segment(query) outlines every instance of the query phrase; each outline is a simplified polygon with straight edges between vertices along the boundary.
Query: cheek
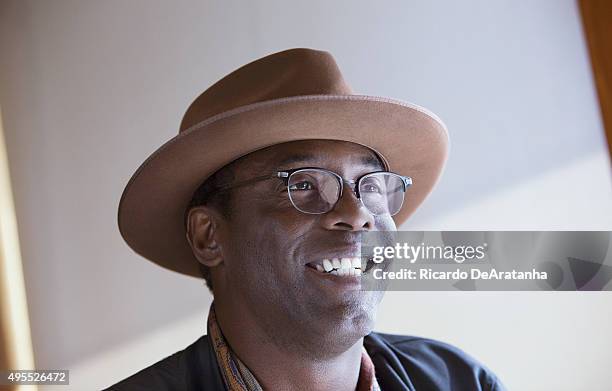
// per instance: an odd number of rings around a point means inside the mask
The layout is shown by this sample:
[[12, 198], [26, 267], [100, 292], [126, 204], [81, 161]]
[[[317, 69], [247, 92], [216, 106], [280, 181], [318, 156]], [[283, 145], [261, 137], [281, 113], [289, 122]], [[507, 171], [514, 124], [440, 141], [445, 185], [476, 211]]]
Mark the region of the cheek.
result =
[[292, 280], [296, 271], [302, 271], [303, 265], [299, 265], [294, 258], [296, 243], [300, 243], [300, 238], [312, 230], [313, 221], [305, 221], [302, 215], [296, 216], [293, 208], [288, 210], [278, 207], [273, 207], [259, 204], [234, 217], [228, 228], [228, 250], [226, 257], [226, 265], [228, 272], [239, 275], [242, 281], [256, 279], [260, 282], [272, 280]]

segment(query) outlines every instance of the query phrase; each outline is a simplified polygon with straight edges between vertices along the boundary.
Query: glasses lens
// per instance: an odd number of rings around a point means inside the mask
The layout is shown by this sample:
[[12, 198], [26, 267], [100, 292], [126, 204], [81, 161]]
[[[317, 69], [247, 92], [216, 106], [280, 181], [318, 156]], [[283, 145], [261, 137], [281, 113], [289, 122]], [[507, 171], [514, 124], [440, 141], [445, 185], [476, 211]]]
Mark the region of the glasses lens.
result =
[[392, 216], [399, 212], [403, 204], [405, 192], [405, 185], [402, 179], [399, 175], [391, 173], [373, 173], [366, 176], [360, 181], [359, 188], [359, 194], [364, 205], [375, 215], [381, 215], [388, 214]]
[[337, 178], [331, 173], [319, 170], [309, 169], [293, 172], [288, 179], [289, 196], [294, 206], [299, 210], [305, 213], [318, 214], [329, 212], [334, 206], [339, 199], [340, 189], [340, 184]]

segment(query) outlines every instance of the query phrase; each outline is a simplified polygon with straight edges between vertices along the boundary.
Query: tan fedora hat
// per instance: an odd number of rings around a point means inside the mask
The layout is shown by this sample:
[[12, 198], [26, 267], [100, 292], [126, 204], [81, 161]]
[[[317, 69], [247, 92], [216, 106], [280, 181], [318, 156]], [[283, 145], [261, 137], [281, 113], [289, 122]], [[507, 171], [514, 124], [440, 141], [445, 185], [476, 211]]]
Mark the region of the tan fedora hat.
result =
[[394, 218], [398, 226], [409, 217], [431, 191], [443, 168], [448, 153], [448, 134], [445, 126], [436, 115], [417, 105], [387, 98], [354, 94], [343, 78], [332, 55], [327, 52], [308, 49], [291, 49], [264, 57], [235, 70], [202, 93], [190, 106], [184, 116], [178, 134], [155, 151], [135, 172], [124, 189], [119, 206], [118, 222], [121, 235], [135, 252], [164, 267], [191, 276], [200, 277], [196, 261], [187, 242], [184, 221], [185, 210], [198, 186], [218, 169], [244, 155], [272, 145], [296, 140], [315, 139], [343, 140], [367, 146], [379, 154], [389, 169], [413, 179], [413, 184], [409, 189], [402, 209]]

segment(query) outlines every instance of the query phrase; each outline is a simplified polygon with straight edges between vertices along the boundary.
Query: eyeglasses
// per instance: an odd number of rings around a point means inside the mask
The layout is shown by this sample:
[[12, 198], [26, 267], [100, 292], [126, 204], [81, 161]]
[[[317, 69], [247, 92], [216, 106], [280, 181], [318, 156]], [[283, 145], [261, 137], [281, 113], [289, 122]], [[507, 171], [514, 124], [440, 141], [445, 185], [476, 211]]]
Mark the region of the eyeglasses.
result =
[[392, 216], [398, 213], [402, 206], [407, 188], [412, 184], [412, 179], [392, 172], [384, 171], [372, 172], [359, 177], [356, 181], [343, 179], [339, 174], [322, 168], [312, 167], [306, 167], [289, 170], [278, 171], [273, 175], [261, 176], [230, 185], [219, 187], [215, 191], [224, 191], [234, 188], [248, 185], [261, 181], [276, 178], [282, 180], [287, 188], [289, 198], [293, 206], [301, 212], [308, 214], [323, 214], [332, 210], [342, 196], [345, 183], [351, 186], [357, 197], [368, 210], [374, 215], [383, 215], [388, 214]]

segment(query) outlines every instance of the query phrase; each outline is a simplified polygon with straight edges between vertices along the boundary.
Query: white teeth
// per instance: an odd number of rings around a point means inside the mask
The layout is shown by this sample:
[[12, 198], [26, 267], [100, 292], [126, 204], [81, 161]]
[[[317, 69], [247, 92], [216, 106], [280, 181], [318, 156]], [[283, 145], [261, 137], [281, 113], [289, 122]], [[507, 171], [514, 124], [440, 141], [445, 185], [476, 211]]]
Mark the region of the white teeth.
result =
[[349, 258], [342, 258], [341, 261], [341, 267], [344, 268], [348, 269], [352, 267], [351, 259]]
[[323, 262], [323, 267], [326, 272], [328, 272], [332, 270], [334, 268], [332, 264], [329, 260], [330, 259], [324, 259]]
[[362, 274], [361, 265], [361, 257], [345, 257], [343, 258], [323, 259], [321, 263], [315, 264], [315, 268], [320, 272], [324, 272], [333, 274], [339, 276], [359, 276]]
[[333, 258], [332, 262], [333, 268], [338, 269], [342, 268], [341, 267], [341, 264], [339, 259], [337, 258]]

